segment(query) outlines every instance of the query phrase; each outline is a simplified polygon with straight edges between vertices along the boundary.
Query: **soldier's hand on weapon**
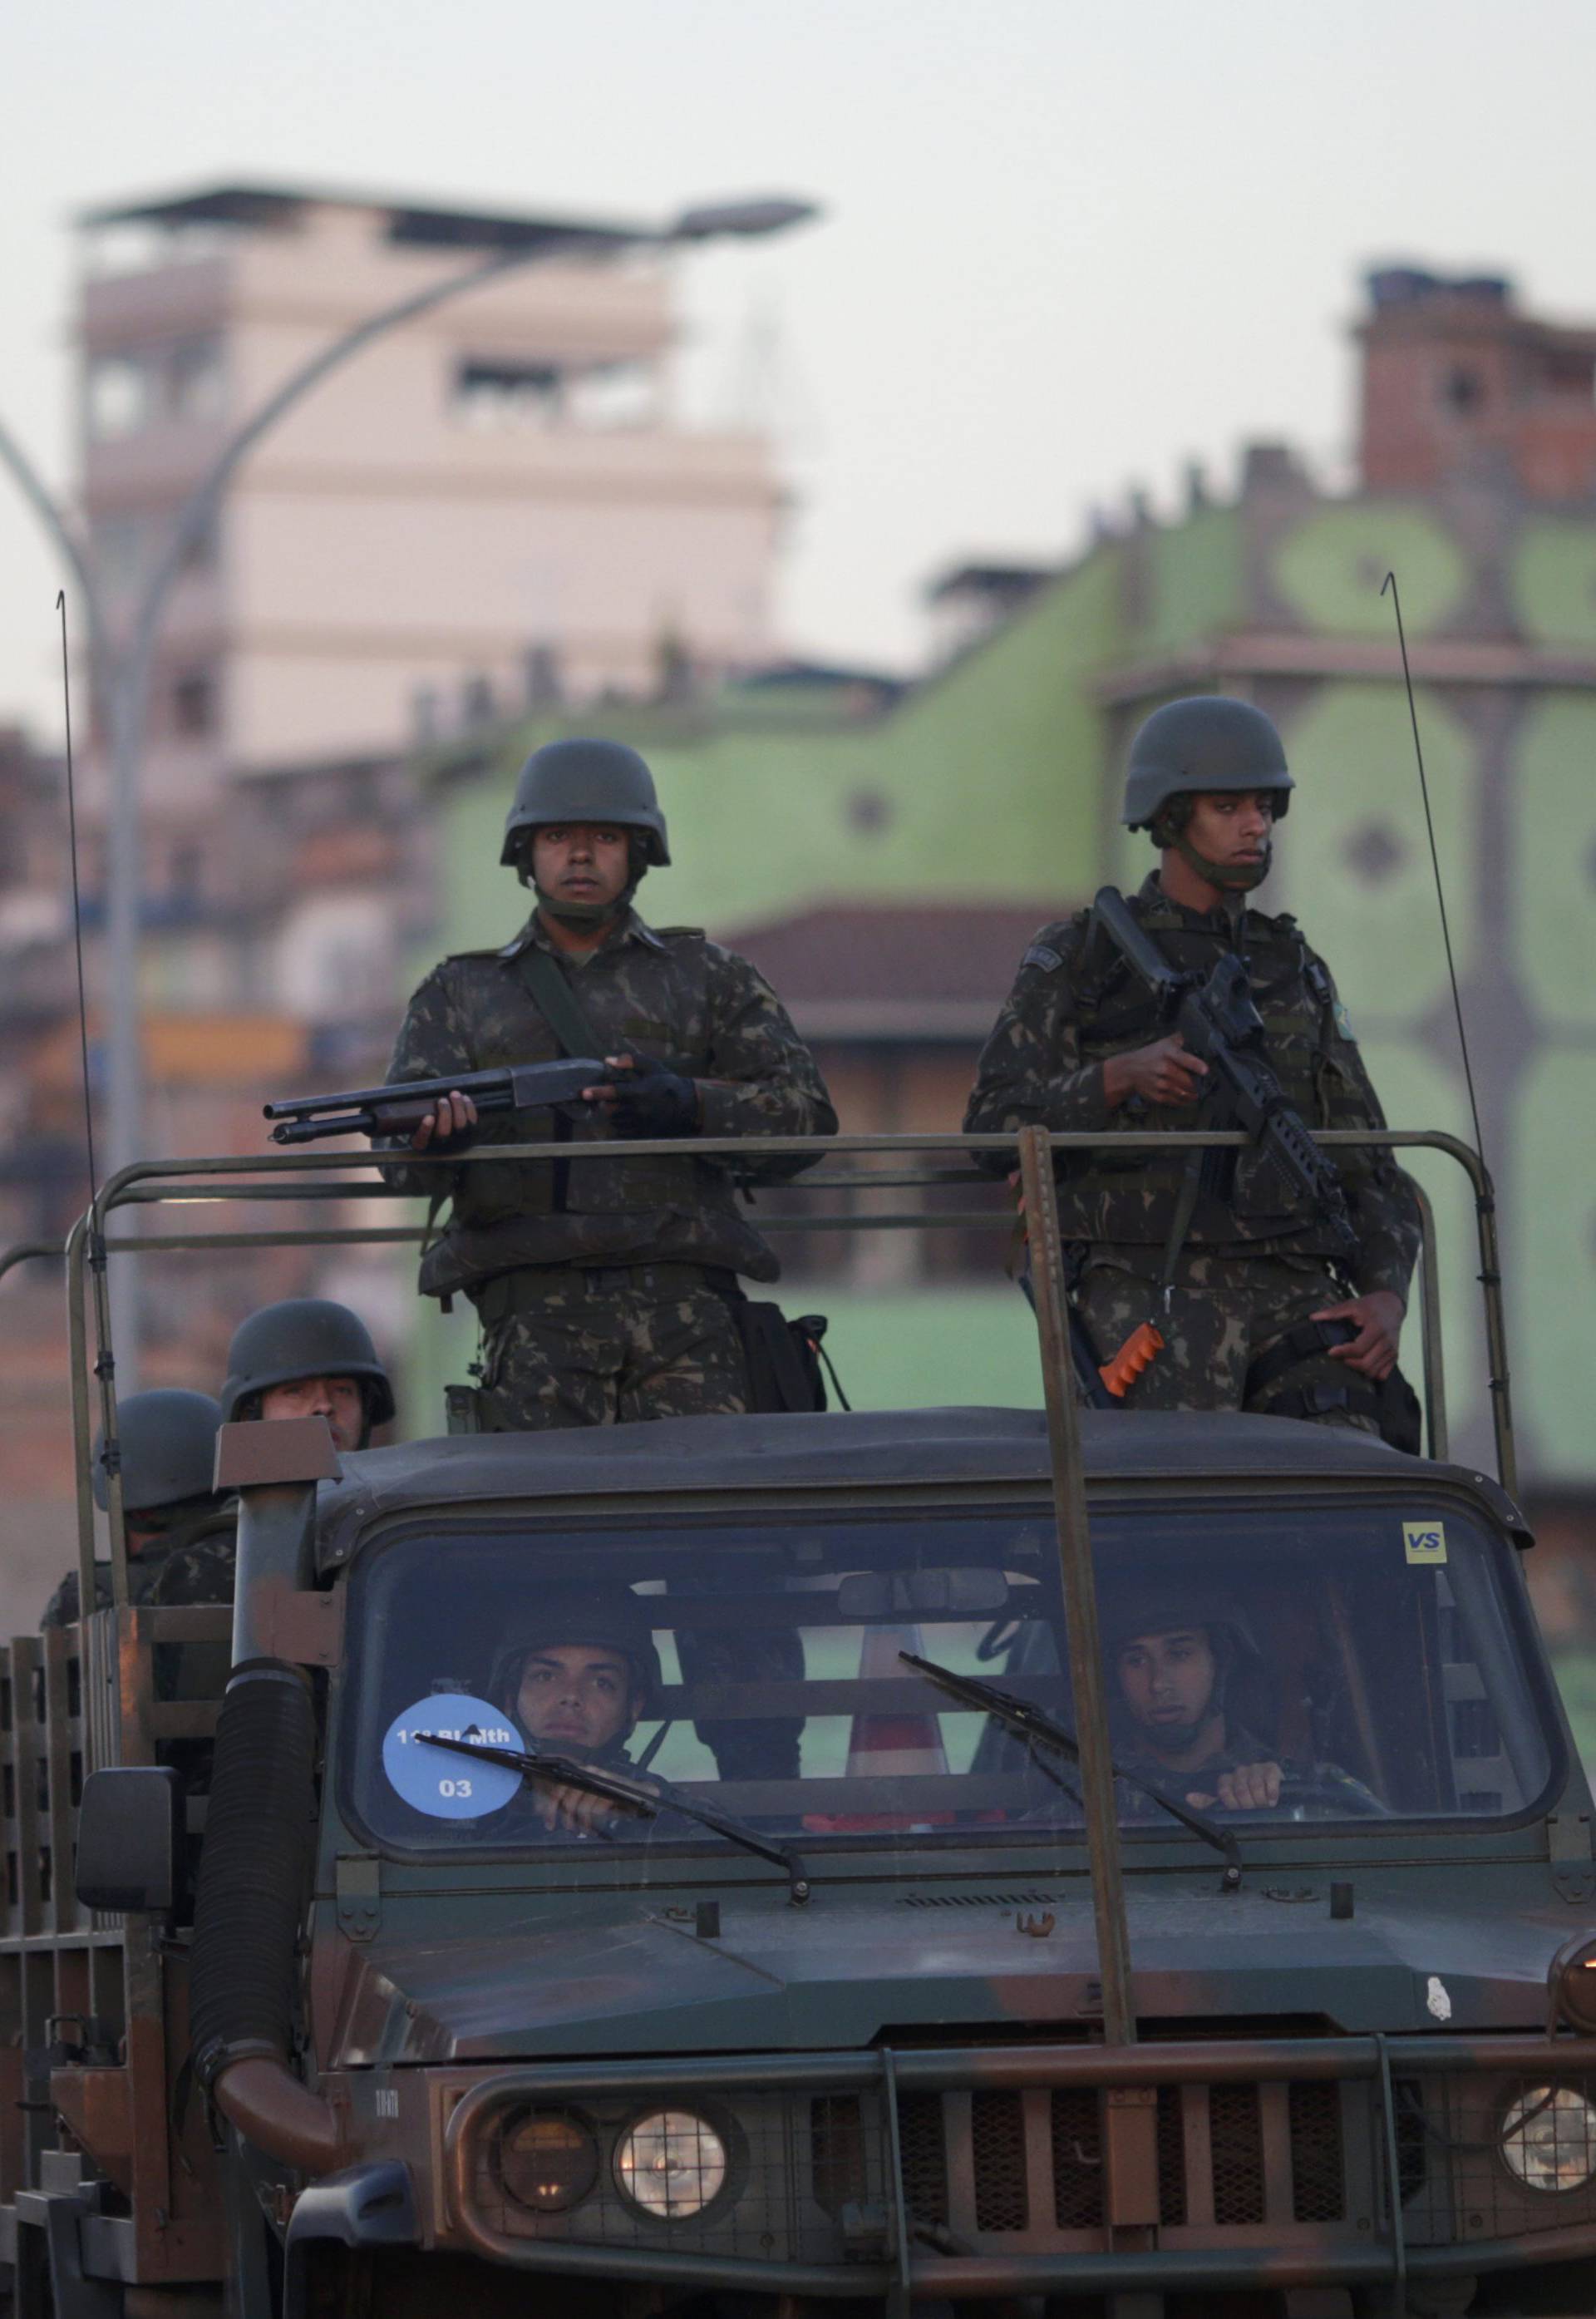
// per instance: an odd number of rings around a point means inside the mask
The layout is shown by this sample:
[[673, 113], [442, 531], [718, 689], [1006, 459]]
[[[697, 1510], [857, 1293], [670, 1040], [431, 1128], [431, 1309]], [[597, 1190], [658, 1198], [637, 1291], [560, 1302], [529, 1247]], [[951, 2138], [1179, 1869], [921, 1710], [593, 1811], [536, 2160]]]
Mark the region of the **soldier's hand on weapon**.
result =
[[1271, 1809], [1278, 1800], [1282, 1783], [1282, 1766], [1276, 1762], [1269, 1761], [1237, 1766], [1218, 1777], [1213, 1793], [1189, 1792], [1185, 1800], [1195, 1809], [1208, 1809], [1215, 1806], [1234, 1810]]
[[606, 1068], [618, 1076], [616, 1083], [583, 1089], [583, 1100], [602, 1107], [620, 1134], [645, 1138], [695, 1134], [701, 1128], [701, 1108], [696, 1082], [649, 1056], [623, 1055], [605, 1057]]
[[474, 1126], [478, 1118], [477, 1106], [470, 1096], [455, 1091], [438, 1102], [418, 1126], [411, 1139], [412, 1149], [423, 1152], [433, 1143], [464, 1137]]
[[1210, 1066], [1187, 1050], [1178, 1032], [1141, 1048], [1106, 1058], [1103, 1065], [1105, 1095], [1109, 1109], [1117, 1109], [1133, 1094], [1151, 1104], [1178, 1105], [1196, 1101]]
[[1353, 1323], [1359, 1332], [1346, 1343], [1329, 1348], [1329, 1358], [1343, 1362], [1376, 1382], [1383, 1382], [1395, 1366], [1405, 1305], [1395, 1291], [1382, 1289], [1314, 1313], [1313, 1320], [1343, 1320]]

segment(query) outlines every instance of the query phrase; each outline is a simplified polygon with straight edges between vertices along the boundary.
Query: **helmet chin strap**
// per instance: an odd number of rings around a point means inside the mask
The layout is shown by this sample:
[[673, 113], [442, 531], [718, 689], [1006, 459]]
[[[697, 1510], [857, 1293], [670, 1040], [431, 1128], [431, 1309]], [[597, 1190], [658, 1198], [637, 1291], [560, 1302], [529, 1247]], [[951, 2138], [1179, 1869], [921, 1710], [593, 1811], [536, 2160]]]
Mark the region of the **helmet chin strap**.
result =
[[1249, 892], [1263, 883], [1272, 866], [1272, 843], [1266, 838], [1261, 856], [1256, 862], [1215, 863], [1199, 853], [1183, 831], [1173, 838], [1174, 849], [1195, 873], [1222, 892]]
[[612, 900], [600, 903], [562, 900], [547, 894], [530, 871], [529, 859], [524, 858], [520, 874], [522, 884], [530, 886], [536, 896], [539, 912], [555, 922], [575, 930], [590, 930], [619, 922], [630, 909], [636, 889], [649, 865], [640, 847], [634, 844], [628, 850], [629, 873], [627, 884]]
[[611, 901], [600, 903], [561, 900], [550, 895], [534, 880], [533, 887], [540, 914], [572, 929], [583, 930], [603, 926], [616, 920], [628, 906], [633, 889], [629, 887]]

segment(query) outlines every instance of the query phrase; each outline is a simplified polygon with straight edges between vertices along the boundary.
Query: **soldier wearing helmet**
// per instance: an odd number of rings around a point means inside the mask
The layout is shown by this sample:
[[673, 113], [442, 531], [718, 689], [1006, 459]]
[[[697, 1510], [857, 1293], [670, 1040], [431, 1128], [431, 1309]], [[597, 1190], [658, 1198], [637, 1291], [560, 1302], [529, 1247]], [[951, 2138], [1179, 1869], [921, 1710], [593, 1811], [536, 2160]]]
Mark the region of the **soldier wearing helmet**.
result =
[[[210, 1395], [160, 1387], [131, 1395], [117, 1412], [117, 1453], [122, 1489], [130, 1600], [135, 1603], [222, 1603], [231, 1601], [236, 1558], [236, 1502], [213, 1488], [215, 1439], [221, 1419], [221, 1408]], [[43, 1615], [41, 1626], [70, 1625], [80, 1616], [77, 1573], [63, 1577]], [[95, 1499], [103, 1511], [108, 1508], [106, 1443], [103, 1433], [95, 1443], [92, 1484]], [[95, 1607], [105, 1607], [112, 1600], [110, 1566], [96, 1565]]]
[[221, 1398], [222, 1421], [316, 1416], [326, 1418], [337, 1449], [347, 1452], [367, 1448], [373, 1429], [392, 1420], [396, 1410], [392, 1387], [365, 1323], [349, 1308], [330, 1300], [299, 1298], [276, 1303], [250, 1314], [233, 1333]]
[[[1101, 1627], [1113, 1713], [1123, 1737], [1115, 1746], [1119, 1763], [1198, 1809], [1273, 1810], [1294, 1791], [1310, 1790], [1324, 1809], [1344, 1798], [1347, 1809], [1361, 1815], [1380, 1809], [1370, 1791], [1337, 1764], [1293, 1763], [1243, 1721], [1238, 1693], [1247, 1674], [1261, 1673], [1262, 1660], [1245, 1614], [1222, 1597], [1196, 1589], [1173, 1587], [1107, 1603]], [[1122, 1813], [1137, 1817], [1150, 1807], [1124, 1782], [1119, 1797]]]
[[[517, 1726], [533, 1750], [628, 1772], [633, 1767], [625, 1748], [639, 1719], [656, 1709], [663, 1679], [645, 1602], [627, 1588], [596, 1588], [546, 1599], [499, 1654], [489, 1680], [488, 1696]], [[526, 1791], [534, 1815], [548, 1830], [581, 1833], [609, 1823], [623, 1809], [611, 1800], [566, 1785], [537, 1781]]]
[[[1414, 1188], [1387, 1153], [1349, 1150], [1335, 1155], [1360, 1246], [1349, 1277], [1331, 1268], [1337, 1244], [1326, 1219], [1294, 1206], [1270, 1171], [1244, 1152], [1233, 1171], [1118, 1155], [1075, 1153], [1059, 1166], [1060, 1214], [1077, 1306], [1105, 1360], [1146, 1320], [1155, 1320], [1167, 1347], [1128, 1389], [1128, 1407], [1241, 1408], [1378, 1430], [1390, 1426], [1398, 1340], [1420, 1232]], [[1174, 967], [1204, 979], [1229, 949], [1244, 958], [1271, 1068], [1309, 1128], [1382, 1129], [1384, 1120], [1328, 969], [1288, 916], [1267, 916], [1247, 900], [1269, 871], [1276, 826], [1286, 815], [1294, 786], [1278, 732], [1247, 701], [1205, 695], [1167, 704], [1144, 721], [1132, 744], [1122, 817], [1129, 828], [1149, 830], [1160, 860], [1129, 907]], [[965, 1128], [996, 1133], [1036, 1122], [1054, 1131], [1190, 1131], [1204, 1125], [1204, 1062], [1160, 1030], [1152, 1006], [1107, 945], [1088, 944], [1087, 912], [1043, 928], [1032, 943], [982, 1055]]]
[[[772, 1182], [798, 1173], [807, 1160], [766, 1161], [744, 1167], [629, 1150], [630, 1143], [689, 1136], [822, 1136], [837, 1125], [820, 1073], [773, 993], [747, 962], [692, 929], [653, 929], [633, 906], [641, 878], [670, 861], [666, 827], [647, 763], [635, 750], [609, 740], [572, 738], [549, 744], [532, 754], [516, 784], [500, 858], [535, 894], [533, 915], [511, 943], [445, 959], [413, 996], [393, 1053], [389, 1079], [446, 1078], [455, 1070], [586, 1054], [604, 1057], [614, 1082], [588, 1088], [577, 1116], [519, 1111], [479, 1121], [468, 1098], [449, 1096], [414, 1136], [416, 1150], [551, 1140], [614, 1145], [615, 1158], [584, 1164], [483, 1163], [460, 1169], [448, 1184], [449, 1219], [422, 1263], [421, 1291], [445, 1299], [462, 1291], [475, 1304], [484, 1330], [480, 1421], [492, 1431], [740, 1411], [747, 1406], [746, 1367], [732, 1307], [739, 1276], [773, 1281], [778, 1261], [738, 1207], [738, 1176]], [[394, 1180], [436, 1195], [438, 1175], [393, 1169]]]

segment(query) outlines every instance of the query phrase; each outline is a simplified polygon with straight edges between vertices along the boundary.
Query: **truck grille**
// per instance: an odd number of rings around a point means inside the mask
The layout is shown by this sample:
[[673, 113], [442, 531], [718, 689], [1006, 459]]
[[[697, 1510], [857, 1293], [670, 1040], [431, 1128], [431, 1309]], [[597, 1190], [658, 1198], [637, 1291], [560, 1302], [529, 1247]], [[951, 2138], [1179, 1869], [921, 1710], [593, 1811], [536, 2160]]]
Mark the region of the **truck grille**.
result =
[[[913, 2224], [980, 2239], [1032, 2237], [1045, 2244], [1060, 2233], [1097, 2232], [1105, 2221], [1102, 2095], [1096, 2088], [1063, 2088], [1050, 2091], [978, 2090], [969, 2094], [906, 2093], [897, 2101], [905, 2202]], [[1305, 2082], [1281, 2086], [1232, 2085], [1159, 2088], [1156, 2122], [1160, 2223], [1166, 2227], [1193, 2225], [1234, 2229], [1341, 2222], [1347, 2215], [1347, 2161], [1340, 2089], [1334, 2083]], [[811, 2116], [817, 2182], [832, 2183], [844, 2135], [840, 2102], [815, 2101]], [[1275, 2179], [1265, 2155], [1273, 2137], [1281, 2156]]]

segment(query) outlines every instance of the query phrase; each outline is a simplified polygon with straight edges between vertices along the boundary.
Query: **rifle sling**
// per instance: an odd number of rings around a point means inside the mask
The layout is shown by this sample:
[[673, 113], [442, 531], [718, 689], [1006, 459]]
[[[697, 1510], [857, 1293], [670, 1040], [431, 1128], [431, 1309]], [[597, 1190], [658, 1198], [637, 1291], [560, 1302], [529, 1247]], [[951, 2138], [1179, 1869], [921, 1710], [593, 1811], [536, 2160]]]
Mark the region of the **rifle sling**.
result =
[[592, 1027], [552, 954], [534, 945], [523, 952], [518, 962], [531, 994], [564, 1054], [569, 1057], [591, 1055], [602, 1059], [607, 1046]]

